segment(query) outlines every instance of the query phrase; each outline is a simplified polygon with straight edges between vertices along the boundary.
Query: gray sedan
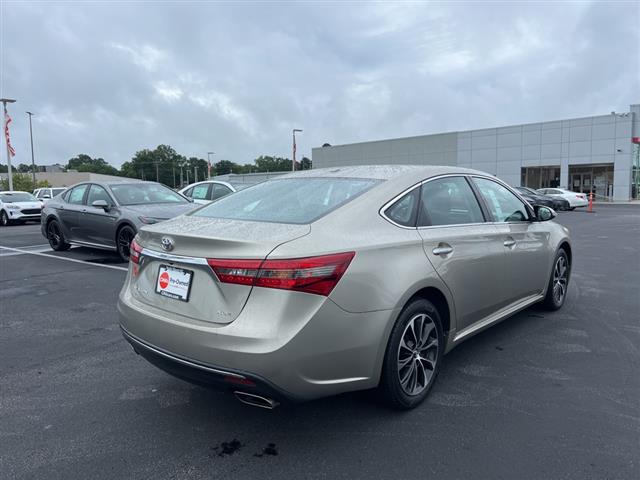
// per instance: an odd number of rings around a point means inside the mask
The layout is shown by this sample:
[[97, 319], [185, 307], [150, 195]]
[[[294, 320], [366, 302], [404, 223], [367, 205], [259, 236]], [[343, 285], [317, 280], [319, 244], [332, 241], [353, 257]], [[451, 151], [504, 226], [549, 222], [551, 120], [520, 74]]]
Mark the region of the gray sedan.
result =
[[561, 309], [566, 297], [572, 258], [568, 229], [552, 221], [555, 212], [547, 207], [528, 204], [516, 191], [494, 177], [478, 171], [452, 167], [394, 166], [328, 168], [299, 172], [253, 186], [176, 219], [142, 228], [132, 245], [128, 275], [118, 301], [121, 330], [136, 352], [170, 373], [197, 383], [209, 383], [230, 391], [245, 403], [272, 409], [281, 400], [306, 400], [348, 391], [378, 387], [392, 406], [405, 409], [419, 405], [433, 386], [445, 354], [461, 342], [538, 301], [550, 309]]
[[52, 248], [57, 251], [68, 250], [72, 244], [117, 251], [124, 261], [128, 260], [130, 243], [141, 226], [157, 223], [190, 211], [197, 207], [192, 201], [164, 186], [154, 182], [128, 181], [124, 179], [119, 181], [81, 183], [70, 188], [64, 193], [50, 200], [42, 210], [41, 227], [42, 233], [48, 240]]

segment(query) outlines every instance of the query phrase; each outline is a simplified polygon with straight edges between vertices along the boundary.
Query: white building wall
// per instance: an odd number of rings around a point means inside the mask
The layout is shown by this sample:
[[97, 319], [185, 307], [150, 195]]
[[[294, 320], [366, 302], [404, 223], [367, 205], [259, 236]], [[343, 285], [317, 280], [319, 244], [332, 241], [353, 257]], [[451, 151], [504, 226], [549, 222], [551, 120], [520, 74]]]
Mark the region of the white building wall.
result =
[[568, 187], [570, 166], [597, 164], [614, 164], [613, 200], [627, 200], [630, 195], [631, 169], [634, 149], [631, 140], [635, 120], [639, 136], [638, 118], [640, 114], [640, 105], [632, 105], [629, 113], [604, 115], [581, 118], [502, 127], [360, 143], [312, 149], [313, 168], [318, 168], [345, 165], [374, 164], [403, 164], [452, 165], [477, 169], [497, 176], [511, 185], [521, 185], [521, 167], [560, 166], [560, 186]]

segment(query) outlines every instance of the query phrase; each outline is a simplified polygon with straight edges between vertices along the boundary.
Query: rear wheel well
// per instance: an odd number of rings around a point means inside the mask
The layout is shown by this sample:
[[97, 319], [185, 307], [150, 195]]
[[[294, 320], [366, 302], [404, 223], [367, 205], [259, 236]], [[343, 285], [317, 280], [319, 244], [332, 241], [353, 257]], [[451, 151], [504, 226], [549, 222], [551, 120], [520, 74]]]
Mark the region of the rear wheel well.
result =
[[451, 314], [447, 300], [443, 293], [438, 289], [434, 287], [426, 287], [417, 292], [408, 300], [407, 304], [417, 298], [425, 299], [433, 303], [441, 317], [443, 330], [445, 337], [448, 336], [450, 330]]

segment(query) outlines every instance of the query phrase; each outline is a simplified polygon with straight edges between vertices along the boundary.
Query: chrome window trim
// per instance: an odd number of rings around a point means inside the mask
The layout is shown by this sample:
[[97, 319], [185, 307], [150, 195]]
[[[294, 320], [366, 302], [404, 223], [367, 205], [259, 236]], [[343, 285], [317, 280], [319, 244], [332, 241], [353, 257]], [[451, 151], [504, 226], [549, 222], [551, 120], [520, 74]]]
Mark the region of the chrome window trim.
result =
[[400, 199], [414, 190], [421, 187], [424, 181], [422, 181], [416, 184], [415, 184], [394, 197], [382, 206], [378, 211], [379, 215], [392, 224], [397, 227], [408, 230], [416, 230], [418, 227], [410, 227], [402, 225], [397, 223], [391, 219], [386, 215], [385, 211], [389, 208]]
[[[409, 230], [419, 230], [429, 228], [433, 228], [456, 227], [463, 226], [484, 225], [492, 222], [469, 223], [445, 225], [436, 225], [422, 226], [408, 227], [398, 224], [385, 215], [385, 211], [398, 200], [413, 190], [420, 187], [424, 184], [439, 179], [451, 177], [457, 177], [468, 178], [472, 176], [476, 176], [482, 178], [493, 179], [494, 177], [479, 174], [459, 173], [451, 173], [449, 174], [443, 174], [431, 177], [413, 185], [394, 197], [380, 208], [378, 212], [385, 220], [398, 227]], [[477, 199], [478, 203], [480, 208], [482, 208]]]

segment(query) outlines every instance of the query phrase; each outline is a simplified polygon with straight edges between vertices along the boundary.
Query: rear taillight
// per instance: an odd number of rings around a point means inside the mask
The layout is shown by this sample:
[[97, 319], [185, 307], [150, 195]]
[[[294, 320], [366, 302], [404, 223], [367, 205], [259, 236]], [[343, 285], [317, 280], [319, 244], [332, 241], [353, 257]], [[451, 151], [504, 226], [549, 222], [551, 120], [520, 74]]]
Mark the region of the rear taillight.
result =
[[346, 252], [322, 256], [279, 260], [246, 260], [208, 259], [209, 264], [221, 282], [297, 291], [327, 296], [334, 288], [348, 267], [356, 252]]
[[137, 243], [135, 239], [130, 243], [129, 251], [130, 250], [129, 254], [129, 258], [131, 262], [135, 264], [139, 264], [141, 252], [142, 252], [142, 247]]
[[581, 199], [585, 199], [586, 198], [585, 195], [581, 194], [577, 194], [576, 197]]

